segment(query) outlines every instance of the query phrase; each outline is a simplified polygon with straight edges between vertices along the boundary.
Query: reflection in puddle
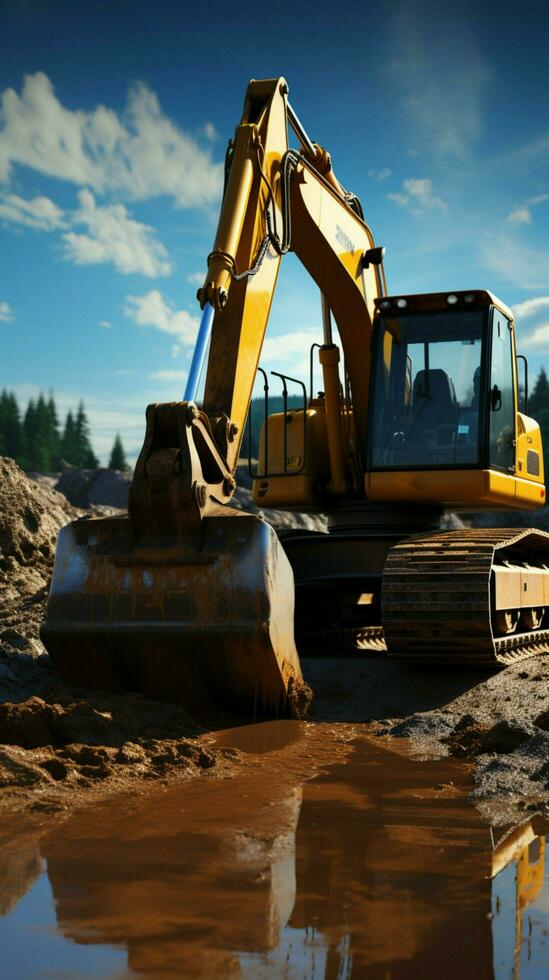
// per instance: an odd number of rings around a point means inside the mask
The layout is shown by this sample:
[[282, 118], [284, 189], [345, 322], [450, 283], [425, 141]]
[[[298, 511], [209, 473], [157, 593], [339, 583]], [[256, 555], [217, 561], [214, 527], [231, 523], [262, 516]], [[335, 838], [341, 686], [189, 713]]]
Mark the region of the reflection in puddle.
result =
[[[549, 886], [544, 890], [544, 842], [529, 825], [493, 849], [491, 832], [467, 801], [468, 767], [448, 759], [422, 763], [403, 755], [403, 742], [374, 742], [360, 736], [342, 746], [341, 726], [332, 728], [280, 722], [220, 734], [217, 742], [247, 752], [254, 764], [234, 779], [190, 781], [140, 797], [118, 797], [77, 814], [36, 842], [5, 847], [0, 862], [0, 945], [3, 967], [9, 977], [72, 976], [148, 976], [276, 978], [445, 977], [539, 978], [548, 976]], [[314, 759], [321, 759], [322, 772], [312, 776]]]

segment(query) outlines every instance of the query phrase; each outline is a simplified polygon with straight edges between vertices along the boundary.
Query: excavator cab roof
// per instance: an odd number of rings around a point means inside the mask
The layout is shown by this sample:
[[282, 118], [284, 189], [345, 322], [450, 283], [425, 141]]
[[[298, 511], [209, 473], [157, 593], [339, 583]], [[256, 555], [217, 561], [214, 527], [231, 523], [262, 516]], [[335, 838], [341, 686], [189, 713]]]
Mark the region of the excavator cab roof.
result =
[[385, 296], [376, 298], [374, 302], [376, 313], [380, 314], [396, 313], [400, 316], [412, 313], [440, 310], [455, 310], [472, 309], [482, 307], [496, 306], [510, 321], [514, 320], [513, 313], [498, 297], [486, 290], [466, 290], [460, 291], [405, 295]]

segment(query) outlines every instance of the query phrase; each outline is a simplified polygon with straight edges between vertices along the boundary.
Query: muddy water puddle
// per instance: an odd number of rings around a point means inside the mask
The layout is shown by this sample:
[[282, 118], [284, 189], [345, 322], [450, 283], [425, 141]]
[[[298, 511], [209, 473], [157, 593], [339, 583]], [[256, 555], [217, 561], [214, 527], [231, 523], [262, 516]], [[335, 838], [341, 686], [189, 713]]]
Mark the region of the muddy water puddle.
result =
[[544, 978], [549, 976], [549, 884], [544, 873], [545, 841], [530, 824], [500, 842], [467, 800], [469, 768], [456, 760], [419, 761], [408, 755], [405, 740], [372, 740], [350, 727], [277, 722], [219, 733], [214, 742], [242, 760], [233, 778], [200, 778], [104, 801], [38, 831], [18, 826], [5, 833], [0, 859], [0, 975], [11, 978], [152, 976], [225, 978], [384, 978]]

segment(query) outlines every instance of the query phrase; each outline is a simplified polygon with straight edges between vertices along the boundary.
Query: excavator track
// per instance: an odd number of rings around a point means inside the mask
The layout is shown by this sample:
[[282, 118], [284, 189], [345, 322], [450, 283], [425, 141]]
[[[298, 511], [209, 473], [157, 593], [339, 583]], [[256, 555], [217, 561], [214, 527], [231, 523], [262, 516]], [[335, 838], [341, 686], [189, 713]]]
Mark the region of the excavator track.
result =
[[[549, 620], [545, 610], [549, 602], [549, 534], [539, 530], [496, 529], [469, 529], [415, 535], [390, 549], [384, 568], [381, 605], [384, 634], [389, 654], [403, 661], [446, 662], [469, 664], [510, 664], [536, 654], [549, 652]], [[536, 629], [525, 628], [525, 610], [531, 600], [523, 597], [529, 587], [529, 596], [540, 595], [538, 611], [539, 625]], [[515, 589], [509, 610], [504, 607], [506, 588], [509, 582]], [[509, 632], [501, 636], [499, 616], [508, 617]], [[521, 610], [516, 608], [516, 602], [522, 602]]]

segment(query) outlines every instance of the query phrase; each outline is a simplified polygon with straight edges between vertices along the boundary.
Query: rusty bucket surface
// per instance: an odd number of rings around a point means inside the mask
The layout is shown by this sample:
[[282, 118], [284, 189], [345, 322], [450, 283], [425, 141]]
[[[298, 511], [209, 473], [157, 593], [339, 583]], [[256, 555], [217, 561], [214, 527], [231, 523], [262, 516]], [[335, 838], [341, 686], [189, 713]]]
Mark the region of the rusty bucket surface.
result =
[[163, 537], [135, 540], [129, 518], [83, 519], [70, 524], [60, 532], [42, 639], [61, 673], [71, 682], [116, 691], [139, 691], [153, 698], [180, 702], [192, 712], [217, 706], [253, 718], [297, 713], [293, 704], [304, 686], [293, 634], [294, 588], [292, 569], [271, 526], [256, 516], [228, 510], [222, 515], [204, 518], [201, 542], [176, 544]]

